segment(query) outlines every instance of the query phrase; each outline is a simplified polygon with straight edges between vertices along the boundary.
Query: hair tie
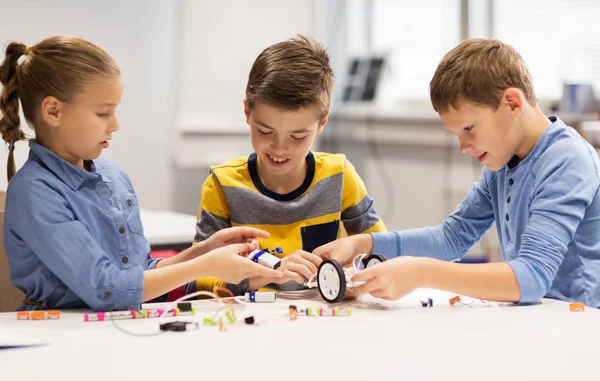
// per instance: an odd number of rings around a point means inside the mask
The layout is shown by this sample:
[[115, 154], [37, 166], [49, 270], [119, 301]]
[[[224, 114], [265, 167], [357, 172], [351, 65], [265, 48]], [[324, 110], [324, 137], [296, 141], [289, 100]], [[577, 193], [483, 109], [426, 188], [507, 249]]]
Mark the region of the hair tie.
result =
[[23, 55], [27, 56], [30, 50], [30, 47], [28, 46], [26, 46], [24, 50]]
[[10, 146], [9, 144], [9, 149], [10, 151], [14, 151], [15, 147], [14, 143], [13, 145], [12, 143]]

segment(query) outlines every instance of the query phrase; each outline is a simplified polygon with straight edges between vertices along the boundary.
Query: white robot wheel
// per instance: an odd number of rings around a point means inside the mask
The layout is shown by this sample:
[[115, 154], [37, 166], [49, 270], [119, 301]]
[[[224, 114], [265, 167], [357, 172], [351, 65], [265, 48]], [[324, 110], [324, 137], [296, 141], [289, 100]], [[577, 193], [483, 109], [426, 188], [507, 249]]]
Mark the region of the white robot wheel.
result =
[[375, 265], [385, 261], [387, 259], [381, 255], [377, 254], [373, 254], [363, 259], [362, 263], [363, 261], [364, 268], [367, 268]]
[[322, 298], [329, 303], [336, 303], [343, 300], [346, 290], [346, 275], [343, 268], [336, 260], [326, 259], [320, 264], [317, 275], [317, 285]]

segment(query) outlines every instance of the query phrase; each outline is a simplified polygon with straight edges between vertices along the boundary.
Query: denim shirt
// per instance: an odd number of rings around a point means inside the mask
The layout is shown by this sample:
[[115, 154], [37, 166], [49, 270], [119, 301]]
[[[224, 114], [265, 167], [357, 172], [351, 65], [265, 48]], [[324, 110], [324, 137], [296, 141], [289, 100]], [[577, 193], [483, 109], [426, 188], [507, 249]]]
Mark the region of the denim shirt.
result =
[[129, 178], [115, 163], [102, 159], [87, 162], [90, 172], [72, 165], [32, 139], [29, 143], [30, 151], [28, 160], [11, 180], [7, 189], [4, 231], [4, 243], [8, 258], [12, 283], [25, 293], [26, 302], [19, 310], [58, 308], [89, 308], [100, 311], [119, 309], [138, 309], [143, 301], [143, 271], [156, 267], [157, 261], [150, 257], [150, 247], [144, 235], [137, 198]]
[[556, 117], [549, 117], [553, 124], [546, 129], [528, 156], [515, 166], [505, 166], [496, 172], [485, 168], [481, 177], [462, 202], [443, 224], [436, 227], [385, 233], [373, 233], [373, 252], [392, 257], [403, 255], [427, 256], [450, 261], [457, 260], [466, 254], [471, 246], [495, 223], [504, 260], [511, 266], [519, 285], [522, 303], [538, 302], [542, 297], [581, 302], [600, 309], [600, 169], [598, 154], [579, 134]]

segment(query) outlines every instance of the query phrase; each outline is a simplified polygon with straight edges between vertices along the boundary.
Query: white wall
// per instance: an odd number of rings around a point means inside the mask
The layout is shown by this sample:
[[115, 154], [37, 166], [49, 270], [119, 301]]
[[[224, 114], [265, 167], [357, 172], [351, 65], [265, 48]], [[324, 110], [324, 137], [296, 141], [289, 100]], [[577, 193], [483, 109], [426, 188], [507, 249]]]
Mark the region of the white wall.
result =
[[252, 152], [249, 134], [249, 128], [246, 124], [242, 104], [248, 75], [252, 64], [259, 53], [269, 45], [293, 37], [300, 32], [314, 37], [318, 0], [181, 0], [180, 15], [180, 58], [178, 64], [178, 82], [174, 154], [175, 180], [177, 187], [174, 191], [173, 204], [176, 211], [195, 214], [199, 204], [201, 187], [207, 175], [207, 167]]
[[[177, 57], [177, 24], [179, 0], [114, 0], [92, 1], [68, 0], [24, 0], [16, 1], [0, 0], [2, 15], [0, 25], [0, 42], [4, 48], [9, 40], [18, 40], [31, 45], [47, 37], [55, 35], [73, 35], [87, 39], [101, 46], [115, 58], [121, 67], [124, 86], [122, 103], [117, 111], [122, 129], [115, 134], [110, 148], [102, 156], [118, 162], [129, 174], [136, 188], [141, 205], [146, 208], [168, 209], [171, 205], [172, 179], [170, 163], [175, 100], [175, 73]], [[0, 150], [0, 189], [6, 188], [6, 148]], [[19, 143], [15, 151], [17, 163], [20, 167], [27, 158], [27, 143]]]

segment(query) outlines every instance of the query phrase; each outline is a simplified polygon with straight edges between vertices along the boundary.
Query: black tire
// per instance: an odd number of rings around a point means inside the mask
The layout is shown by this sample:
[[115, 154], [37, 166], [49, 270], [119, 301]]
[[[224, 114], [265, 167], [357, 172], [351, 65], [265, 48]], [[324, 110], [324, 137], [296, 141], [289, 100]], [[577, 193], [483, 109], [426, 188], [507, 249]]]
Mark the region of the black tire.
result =
[[[346, 279], [344, 270], [340, 264], [336, 260], [326, 259], [320, 264], [317, 275], [317, 283], [319, 292], [324, 300], [330, 303], [337, 303], [343, 300], [346, 290]], [[332, 298], [327, 293], [323, 291], [319, 282], [321, 273], [327, 264], [333, 266], [339, 278], [340, 288], [338, 293], [336, 297]]]
[[363, 268], [367, 268], [370, 262], [373, 261], [378, 261], [379, 263], [387, 261], [385, 260], [387, 259], [383, 256], [378, 254], [373, 254], [369, 256], [364, 258], [362, 261], [363, 265]]

